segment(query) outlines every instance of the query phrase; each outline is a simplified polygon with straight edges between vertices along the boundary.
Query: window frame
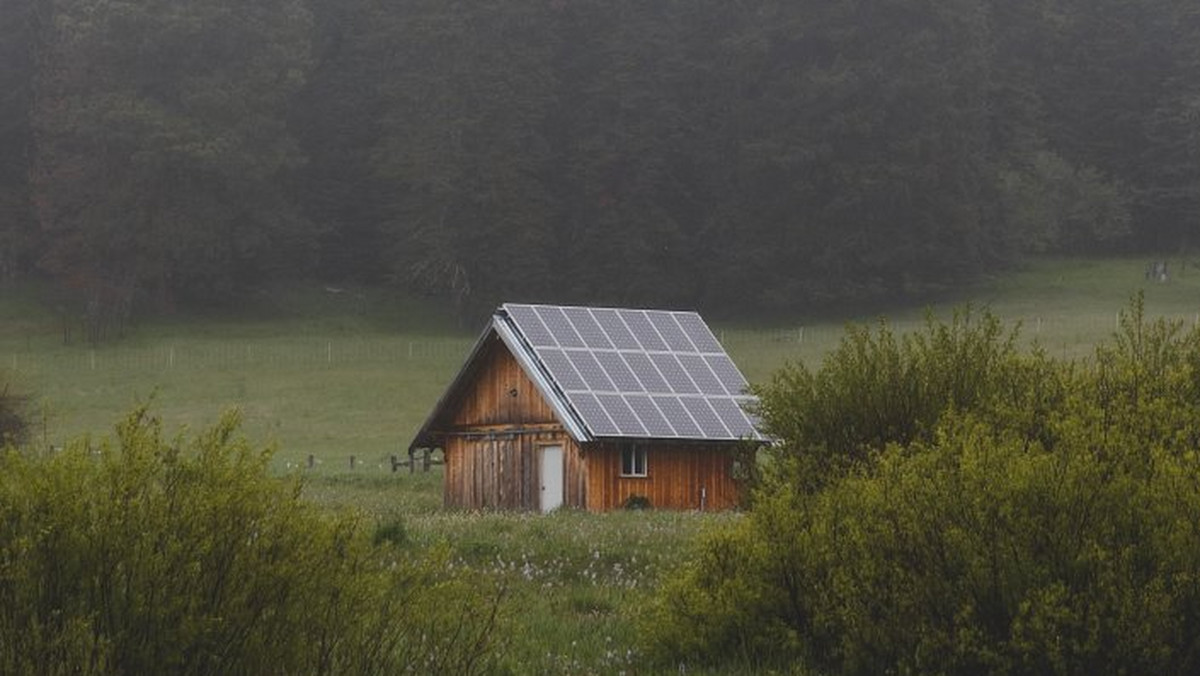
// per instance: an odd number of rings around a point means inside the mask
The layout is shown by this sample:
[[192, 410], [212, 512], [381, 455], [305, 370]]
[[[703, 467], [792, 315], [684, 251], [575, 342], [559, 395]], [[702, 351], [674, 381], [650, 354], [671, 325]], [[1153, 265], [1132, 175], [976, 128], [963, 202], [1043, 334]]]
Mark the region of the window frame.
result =
[[642, 444], [629, 443], [621, 446], [620, 461], [620, 477], [625, 478], [645, 478], [649, 477], [647, 447]]

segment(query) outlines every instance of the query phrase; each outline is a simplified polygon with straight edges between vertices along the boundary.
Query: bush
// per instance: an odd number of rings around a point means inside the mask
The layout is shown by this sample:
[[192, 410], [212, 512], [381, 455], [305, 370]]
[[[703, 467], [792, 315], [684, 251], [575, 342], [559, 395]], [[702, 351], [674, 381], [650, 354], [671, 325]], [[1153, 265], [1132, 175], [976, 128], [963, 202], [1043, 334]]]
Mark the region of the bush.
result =
[[989, 410], [1036, 433], [1046, 410], [1058, 396], [1053, 367], [1041, 353], [1022, 354], [1016, 349], [1017, 329], [1005, 331], [1000, 321], [989, 313], [976, 314], [969, 308], [956, 313], [948, 325], [927, 317], [925, 331], [897, 338], [882, 321], [874, 332], [865, 327], [850, 327], [838, 348], [829, 355], [817, 373], [801, 365], [789, 365], [778, 372], [767, 386], [758, 389], [760, 412], [767, 434], [784, 442], [771, 448], [765, 479], [779, 471], [787, 473], [780, 480], [802, 490], [818, 490], [824, 482], [857, 466], [888, 444], [931, 440], [942, 416], [950, 410]]
[[352, 516], [330, 516], [301, 501], [297, 481], [273, 479], [267, 472], [270, 451], [256, 451], [236, 435], [238, 416], [226, 415], [217, 425], [191, 439], [163, 437], [160, 422], [141, 409], [119, 423], [115, 441], [94, 446], [85, 439], [52, 456], [32, 456], [9, 450], [0, 461], [0, 673], [183, 674], [479, 673], [493, 666], [500, 594], [495, 588], [453, 570], [444, 551], [417, 558], [385, 544], [374, 546], [366, 529]]
[[650, 509], [652, 506], [650, 499], [648, 497], [640, 495], [630, 495], [624, 502], [622, 507], [627, 510], [643, 510]]
[[[1135, 301], [1112, 344], [1099, 350], [1094, 361], [1070, 365], [1013, 353], [1003, 343], [984, 341], [971, 360], [1006, 377], [970, 373], [975, 391], [960, 397], [926, 365], [954, 362], [962, 344], [950, 340], [925, 353], [925, 360], [893, 359], [886, 341], [858, 352], [864, 372], [856, 372], [836, 357], [813, 380], [848, 393], [852, 382], [867, 389], [860, 403], [878, 404], [889, 382], [913, 389], [918, 402], [899, 402], [923, 421], [858, 435], [851, 458], [806, 463], [805, 452], [829, 452], [812, 425], [803, 425], [774, 452], [779, 469], [766, 477], [747, 520], [705, 539], [696, 558], [667, 582], [646, 619], [651, 648], [665, 661], [744, 662], [757, 667], [795, 665], [823, 673], [1064, 674], [1117, 673], [1195, 673], [1200, 667], [1200, 426], [1195, 412], [1200, 401], [1200, 334], [1163, 322], [1147, 323]], [[819, 412], [788, 410], [780, 398], [767, 410], [791, 415], [782, 422], [838, 418], [834, 408], [840, 400], [847, 421], [892, 420], [887, 403], [867, 417], [848, 396], [818, 405]], [[796, 473], [814, 467], [828, 472], [815, 480]], [[938, 410], [921, 392], [941, 392], [932, 401], [949, 402]], [[812, 398], [796, 397], [795, 406], [812, 406]], [[889, 369], [865, 368], [892, 360]]]

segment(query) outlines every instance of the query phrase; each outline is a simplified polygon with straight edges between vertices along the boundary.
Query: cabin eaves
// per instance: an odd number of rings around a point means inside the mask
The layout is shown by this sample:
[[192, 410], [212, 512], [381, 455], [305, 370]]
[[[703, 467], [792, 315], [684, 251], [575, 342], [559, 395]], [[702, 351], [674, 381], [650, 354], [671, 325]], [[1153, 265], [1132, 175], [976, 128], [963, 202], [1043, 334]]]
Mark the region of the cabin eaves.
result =
[[[409, 450], [434, 445], [447, 407], [460, 398], [470, 386], [484, 350], [497, 337], [512, 354], [571, 438], [580, 444], [603, 439], [652, 439], [667, 438], [697, 441], [763, 440], [755, 421], [743, 409], [755, 399], [744, 392], [745, 380], [701, 318], [696, 313], [565, 306], [505, 304], [497, 310], [473, 347], [465, 363], [421, 427]], [[621, 389], [617, 382], [633, 383]]]

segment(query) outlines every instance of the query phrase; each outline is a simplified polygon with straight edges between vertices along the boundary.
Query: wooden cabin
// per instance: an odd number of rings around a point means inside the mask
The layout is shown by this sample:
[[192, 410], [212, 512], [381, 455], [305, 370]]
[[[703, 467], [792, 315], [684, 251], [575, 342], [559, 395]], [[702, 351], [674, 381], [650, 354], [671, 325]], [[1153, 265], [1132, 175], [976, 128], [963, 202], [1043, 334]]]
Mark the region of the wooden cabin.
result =
[[445, 460], [444, 500], [446, 507], [550, 511], [563, 505], [598, 512], [633, 505], [675, 509], [727, 509], [738, 504], [739, 490], [732, 472], [737, 452], [763, 440], [745, 406], [754, 400], [745, 393], [746, 381], [697, 313], [625, 309], [506, 304], [498, 308], [461, 369], [420, 430], [409, 449], [442, 448]]

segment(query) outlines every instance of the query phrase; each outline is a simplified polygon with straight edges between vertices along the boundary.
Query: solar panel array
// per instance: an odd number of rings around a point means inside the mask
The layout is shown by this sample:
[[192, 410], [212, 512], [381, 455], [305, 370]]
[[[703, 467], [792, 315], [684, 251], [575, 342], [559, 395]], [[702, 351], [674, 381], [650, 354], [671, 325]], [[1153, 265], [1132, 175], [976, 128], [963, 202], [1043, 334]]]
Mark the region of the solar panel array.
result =
[[747, 382], [705, 323], [697, 313], [645, 310], [505, 304], [503, 310], [564, 394], [567, 401], [595, 437], [671, 438], [715, 440], [758, 438], [755, 422], [742, 407], [754, 398], [746, 394]]

